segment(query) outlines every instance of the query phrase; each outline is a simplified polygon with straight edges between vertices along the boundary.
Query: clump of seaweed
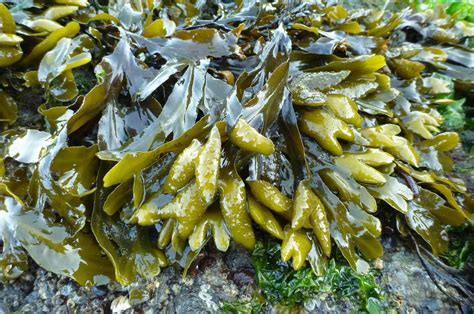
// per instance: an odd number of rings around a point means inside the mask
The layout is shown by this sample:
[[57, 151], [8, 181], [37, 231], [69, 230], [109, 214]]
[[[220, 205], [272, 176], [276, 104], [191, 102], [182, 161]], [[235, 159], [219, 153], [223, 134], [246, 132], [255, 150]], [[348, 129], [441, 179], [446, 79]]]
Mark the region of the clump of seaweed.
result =
[[[300, 269], [307, 261], [316, 275], [323, 276], [328, 266], [328, 259], [337, 246], [352, 269], [365, 274], [369, 269], [368, 260], [383, 256], [380, 220], [374, 216], [382, 201], [395, 210], [400, 230], [412, 229], [429, 244], [435, 256], [447, 252], [449, 241], [446, 229], [473, 219], [473, 202], [463, 182], [452, 175], [453, 162], [447, 153], [459, 144], [458, 133], [439, 131], [444, 119], [436, 108], [457, 103], [451, 97], [455, 90], [469, 95], [474, 83], [472, 38], [474, 30], [469, 22], [456, 20], [439, 6], [426, 13], [373, 11], [347, 12], [343, 6], [319, 3], [240, 1], [219, 4], [212, 20], [201, 1], [110, 1], [107, 8], [81, 0], [58, 0], [48, 3], [25, 2], [0, 4], [2, 31], [0, 42], [2, 138], [0, 228], [3, 244], [0, 279], [16, 279], [27, 267], [27, 254], [43, 268], [70, 277], [84, 285], [100, 285], [114, 279], [127, 286], [139, 276], [155, 277], [162, 267], [176, 262], [186, 270], [208, 241], [213, 241], [218, 250], [226, 251], [231, 240], [250, 250], [255, 247], [257, 235], [281, 240], [281, 259]], [[22, 109], [17, 107], [14, 95], [28, 92], [35, 87], [45, 92], [38, 111], [45, 123], [40, 129], [27, 129], [15, 122]], [[77, 76], [93, 69], [96, 81], [75, 84]]]

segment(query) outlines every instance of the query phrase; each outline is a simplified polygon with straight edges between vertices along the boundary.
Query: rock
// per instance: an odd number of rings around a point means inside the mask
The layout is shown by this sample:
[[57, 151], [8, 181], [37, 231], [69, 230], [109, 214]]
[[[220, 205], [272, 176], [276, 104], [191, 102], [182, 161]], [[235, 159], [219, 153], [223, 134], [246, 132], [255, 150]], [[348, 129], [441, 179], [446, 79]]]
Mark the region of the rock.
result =
[[107, 287], [103, 286], [99, 286], [97, 287], [93, 287], [92, 286], [91, 291], [95, 296], [99, 297], [103, 297], [107, 292]]
[[375, 259], [373, 263], [373, 267], [378, 270], [382, 270], [384, 268], [384, 264], [382, 259], [380, 258], [376, 258], [378, 259]]
[[[203, 258], [204, 264], [183, 280], [180, 268], [167, 267], [158, 277], [151, 280], [141, 279], [126, 288], [116, 283], [111, 283], [106, 286], [90, 288], [80, 287], [69, 278], [61, 277], [33, 267], [30, 271], [11, 284], [7, 285], [0, 285], [0, 313], [21, 312], [95, 312], [99, 313], [122, 310], [127, 313], [186, 312], [199, 313], [218, 312], [223, 301], [250, 300], [255, 291], [254, 274], [249, 253], [237, 245], [232, 245], [227, 253], [212, 252]], [[379, 277], [381, 288], [385, 291], [389, 308], [408, 313], [421, 312], [459, 312], [460, 308], [438, 289], [428, 276], [415, 252], [396, 235], [383, 238], [386, 253], [381, 259], [374, 261], [374, 268], [379, 269]], [[354, 307], [349, 300], [337, 300], [329, 293], [322, 293], [306, 302], [299, 310], [310, 313], [333, 312], [350, 312]], [[264, 308], [265, 313], [277, 312], [281, 308], [268, 305]]]
[[70, 293], [72, 289], [73, 288], [69, 285], [67, 285], [63, 286], [60, 290], [60, 294], [64, 296], [68, 296]]
[[231, 246], [226, 253], [224, 258], [226, 266], [233, 272], [237, 272], [241, 271], [246, 270], [253, 272], [253, 269], [251, 259], [249, 253], [242, 247], [233, 242], [232, 242]]
[[442, 292], [438, 288], [433, 282], [424, 268], [415, 252], [402, 248], [397, 251], [389, 251], [384, 255], [383, 260], [385, 266], [381, 273], [382, 280], [385, 284], [384, 289], [389, 298], [393, 298], [390, 303], [400, 312], [408, 312], [412, 311], [419, 312], [459, 312], [460, 308]]

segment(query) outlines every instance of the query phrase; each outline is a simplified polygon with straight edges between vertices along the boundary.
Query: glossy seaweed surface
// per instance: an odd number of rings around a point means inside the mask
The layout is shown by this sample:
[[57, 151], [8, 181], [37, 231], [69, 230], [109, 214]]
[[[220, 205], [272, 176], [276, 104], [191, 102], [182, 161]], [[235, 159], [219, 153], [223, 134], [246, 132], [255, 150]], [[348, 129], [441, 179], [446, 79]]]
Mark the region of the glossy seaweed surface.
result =
[[[364, 274], [369, 268], [367, 261], [384, 255], [380, 239], [382, 223], [375, 215], [378, 210], [393, 210], [400, 231], [413, 230], [429, 245], [435, 255], [444, 253], [450, 244], [446, 228], [474, 219], [473, 202], [463, 182], [452, 174], [453, 162], [447, 153], [459, 144], [458, 133], [439, 131], [443, 120], [436, 108], [454, 103], [454, 91], [472, 98], [474, 87], [473, 26], [467, 21], [458, 21], [439, 7], [417, 15], [408, 9], [397, 12], [363, 10], [348, 12], [340, 5], [291, 1], [238, 1], [209, 8], [203, 1], [109, 1], [108, 6], [86, 0], [8, 1], [0, 5], [0, 74], [1, 172], [0, 235], [3, 244], [0, 257], [0, 280], [16, 279], [27, 267], [28, 255], [44, 269], [70, 277], [83, 285], [101, 285], [113, 279], [127, 286], [139, 276], [154, 277], [166, 266], [176, 262], [186, 270], [209, 241], [225, 252], [232, 240], [251, 251], [259, 237], [272, 237], [281, 243], [281, 260], [291, 261], [295, 270], [307, 263], [321, 277], [328, 267], [328, 259], [338, 249], [353, 269]], [[33, 119], [26, 119], [22, 111], [33, 106]]]

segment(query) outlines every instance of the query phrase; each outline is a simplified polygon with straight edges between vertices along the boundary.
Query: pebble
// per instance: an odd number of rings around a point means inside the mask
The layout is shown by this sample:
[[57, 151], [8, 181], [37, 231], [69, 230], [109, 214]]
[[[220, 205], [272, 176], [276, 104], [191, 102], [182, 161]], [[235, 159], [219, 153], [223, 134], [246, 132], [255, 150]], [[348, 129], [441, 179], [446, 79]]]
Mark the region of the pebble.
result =
[[[140, 280], [127, 288], [114, 283], [104, 286], [89, 288], [83, 288], [64, 277], [57, 276], [42, 270], [33, 270], [20, 278], [12, 284], [0, 286], [0, 313], [21, 312], [37, 313], [42, 312], [75, 312], [100, 313], [118, 311], [151, 313], [162, 312], [218, 312], [222, 301], [243, 300], [255, 293], [255, 288], [250, 279], [253, 274], [248, 272], [251, 267], [249, 254], [235, 246], [226, 253], [213, 256], [214, 262], [203, 271], [198, 271], [195, 277], [188, 276], [184, 281], [179, 269], [167, 268], [154, 280]], [[440, 292], [427, 276], [415, 253], [402, 249], [397, 243], [397, 249], [387, 249], [383, 258], [374, 261], [373, 267], [380, 270], [380, 281], [392, 307], [403, 313], [424, 312], [456, 312], [459, 308], [450, 302], [445, 295]], [[305, 310], [309, 312], [350, 312], [353, 307], [350, 300], [335, 300], [331, 294], [322, 293], [305, 303]], [[144, 292], [139, 298], [134, 296], [134, 290]], [[268, 312], [276, 311], [275, 307], [267, 306]]]
[[380, 258], [378, 258], [374, 260], [373, 265], [375, 269], [382, 270], [384, 267], [384, 263], [382, 259]]
[[72, 289], [70, 285], [67, 285], [63, 286], [60, 290], [60, 294], [64, 296], [68, 296], [70, 294], [71, 290]]
[[100, 286], [98, 287], [92, 287], [91, 289], [92, 293], [96, 296], [101, 297], [105, 296], [107, 293], [107, 288], [105, 287]]

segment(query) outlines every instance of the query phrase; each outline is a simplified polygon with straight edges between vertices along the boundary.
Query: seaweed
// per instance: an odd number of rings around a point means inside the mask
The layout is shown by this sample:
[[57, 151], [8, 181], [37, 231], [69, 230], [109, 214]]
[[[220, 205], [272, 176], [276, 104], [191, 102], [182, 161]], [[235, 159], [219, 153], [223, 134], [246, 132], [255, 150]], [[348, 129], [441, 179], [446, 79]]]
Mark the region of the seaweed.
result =
[[[372, 279], [362, 278], [371, 272], [368, 261], [384, 255], [379, 239], [385, 222], [376, 217], [377, 210], [392, 210], [430, 246], [434, 255], [449, 254], [449, 226], [459, 226], [474, 218], [473, 201], [463, 181], [455, 177], [450, 151], [457, 147], [461, 138], [454, 132], [465, 123], [460, 107], [463, 100], [472, 98], [473, 73], [472, 27], [462, 6], [438, 7], [419, 15], [408, 9], [399, 12], [371, 11], [348, 12], [343, 6], [326, 3], [297, 3], [240, 1], [219, 5], [212, 13], [197, 1], [110, 1], [107, 8], [81, 0], [51, 2], [6, 2], [0, 5], [1, 30], [0, 39], [0, 100], [1, 152], [0, 232], [3, 245], [0, 257], [1, 279], [17, 278], [27, 267], [27, 253], [43, 268], [71, 277], [83, 285], [98, 285], [113, 279], [127, 286], [139, 276], [150, 278], [159, 274], [161, 268], [177, 262], [186, 271], [200, 251], [211, 241], [223, 252], [233, 241], [249, 250], [258, 249], [262, 240], [274, 239], [281, 248], [270, 266], [291, 264], [297, 281], [310, 283], [287, 303], [301, 303], [309, 289], [323, 289], [320, 280], [335, 272], [358, 283], [367, 300], [361, 308], [376, 308], [378, 296]], [[36, 112], [43, 124], [29, 129], [20, 123], [16, 96], [36, 90], [43, 92]], [[339, 250], [356, 275], [327, 262]]]
[[[273, 304], [288, 306], [300, 305], [321, 293], [332, 295], [336, 299], [347, 299], [351, 301], [355, 310], [373, 313], [378, 313], [385, 309], [385, 296], [380, 287], [377, 278], [377, 273], [373, 270], [366, 274], [361, 274], [353, 271], [346, 263], [333, 259], [329, 262], [328, 267], [324, 276], [316, 276], [311, 268], [307, 266], [295, 271], [290, 264], [279, 261], [280, 245], [274, 240], [270, 239], [263, 242], [258, 242], [256, 247], [252, 254], [252, 261], [256, 271], [256, 278], [260, 291], [267, 301]], [[259, 300], [252, 299], [252, 305]]]
[[465, 224], [464, 225], [449, 228], [448, 232], [451, 237], [450, 245], [447, 251], [441, 255], [441, 258], [450, 266], [457, 269], [464, 270], [464, 269], [468, 270], [472, 265], [474, 258], [474, 241], [472, 233], [473, 229], [471, 225]]

